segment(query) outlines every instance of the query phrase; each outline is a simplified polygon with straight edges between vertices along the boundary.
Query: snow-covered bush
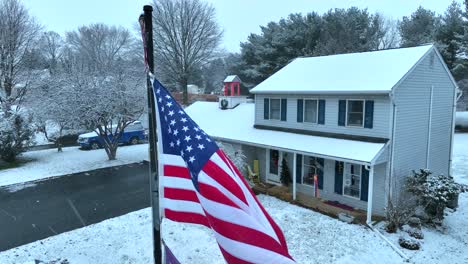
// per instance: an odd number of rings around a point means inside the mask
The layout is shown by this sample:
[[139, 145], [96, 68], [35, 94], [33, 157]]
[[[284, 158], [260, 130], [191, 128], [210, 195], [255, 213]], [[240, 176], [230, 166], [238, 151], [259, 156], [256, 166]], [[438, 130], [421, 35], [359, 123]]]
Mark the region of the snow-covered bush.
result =
[[398, 241], [401, 247], [411, 250], [419, 250], [421, 246], [419, 242], [415, 239], [406, 234], [401, 236], [400, 236]]
[[243, 175], [245, 177], [247, 176], [246, 171], [246, 167], [247, 165], [246, 160], [246, 156], [244, 155], [242, 150], [240, 146], [236, 146], [232, 144], [217, 141], [218, 146], [219, 146], [234, 164]]
[[17, 113], [11, 113], [11, 112], [7, 115], [0, 113], [0, 158], [7, 162], [13, 162], [16, 158], [17, 155], [25, 151], [27, 147], [31, 145], [32, 135], [33, 137], [33, 131], [30, 125], [30, 119], [24, 117]]
[[425, 169], [421, 169], [418, 171], [413, 171], [413, 175], [407, 178], [406, 186], [406, 190], [417, 198], [418, 204], [422, 206], [429, 217], [429, 222], [439, 223], [443, 220], [444, 214], [444, 210], [449, 202], [457, 197], [463, 191], [463, 187], [459, 184], [454, 182], [453, 176], [435, 175], [429, 170]]

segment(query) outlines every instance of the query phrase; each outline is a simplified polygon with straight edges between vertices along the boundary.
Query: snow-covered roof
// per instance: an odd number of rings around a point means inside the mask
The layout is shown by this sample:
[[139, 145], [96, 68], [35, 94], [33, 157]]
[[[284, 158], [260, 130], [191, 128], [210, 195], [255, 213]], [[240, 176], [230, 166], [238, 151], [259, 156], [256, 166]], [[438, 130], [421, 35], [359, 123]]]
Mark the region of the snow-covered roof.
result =
[[364, 93], [388, 93], [417, 63], [427, 52], [433, 48], [433, 45], [426, 45], [417, 47], [393, 49], [369, 52], [355, 53], [315, 57], [302, 57], [296, 59], [255, 87], [249, 91], [255, 93], [351, 93], [355, 92]]
[[226, 77], [224, 81], [225, 82], [240, 82], [240, 78], [236, 75], [230, 75]]
[[316, 154], [320, 156], [332, 157], [368, 163], [381, 151], [385, 144], [381, 143], [373, 143], [358, 141], [316, 136], [298, 134], [269, 130], [258, 129], [254, 128], [254, 103], [248, 103], [241, 104], [234, 109], [226, 110], [219, 109], [218, 103], [212, 102], [196, 102], [185, 109], [191, 118], [209, 135], [219, 139], [251, 145], [262, 146], [294, 151], [311, 154]]

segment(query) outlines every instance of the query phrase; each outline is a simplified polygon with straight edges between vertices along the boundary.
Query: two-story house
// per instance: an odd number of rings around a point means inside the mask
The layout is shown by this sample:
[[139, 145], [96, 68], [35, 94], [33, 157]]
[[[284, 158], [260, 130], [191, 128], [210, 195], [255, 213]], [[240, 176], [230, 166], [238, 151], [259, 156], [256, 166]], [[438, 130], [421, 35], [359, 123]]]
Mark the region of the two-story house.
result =
[[457, 86], [436, 48], [430, 45], [419, 47], [317, 57], [305, 57], [297, 58], [251, 90], [255, 97], [253, 104], [241, 96], [229, 95], [220, 98], [220, 103], [197, 102], [186, 109], [190, 116], [209, 134], [220, 141], [232, 143], [242, 149], [249, 163], [258, 160], [261, 180], [273, 184], [280, 184], [281, 160], [286, 159], [292, 174], [292, 191], [295, 199], [297, 193], [313, 197], [317, 189], [322, 199], [338, 202], [356, 208], [367, 210], [367, 220], [370, 221], [371, 214], [384, 215], [388, 195], [396, 194], [401, 190], [405, 177], [411, 175], [411, 170], [427, 167], [436, 173], [450, 175], [455, 102]]

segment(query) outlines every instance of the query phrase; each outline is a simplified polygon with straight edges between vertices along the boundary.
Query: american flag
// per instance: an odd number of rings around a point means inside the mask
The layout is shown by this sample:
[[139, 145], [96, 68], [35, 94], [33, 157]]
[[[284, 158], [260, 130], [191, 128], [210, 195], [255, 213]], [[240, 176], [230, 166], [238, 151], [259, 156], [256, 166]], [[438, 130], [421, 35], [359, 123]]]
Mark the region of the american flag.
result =
[[225, 154], [217, 145], [184, 111], [159, 81], [154, 80], [153, 84], [157, 113], [159, 142], [160, 182], [162, 194], [162, 200], [161, 204], [164, 216], [172, 221], [200, 224], [212, 229], [222, 253], [227, 263], [296, 263], [289, 254], [284, 236], [278, 225], [272, 219], [257, 199], [238, 170]]

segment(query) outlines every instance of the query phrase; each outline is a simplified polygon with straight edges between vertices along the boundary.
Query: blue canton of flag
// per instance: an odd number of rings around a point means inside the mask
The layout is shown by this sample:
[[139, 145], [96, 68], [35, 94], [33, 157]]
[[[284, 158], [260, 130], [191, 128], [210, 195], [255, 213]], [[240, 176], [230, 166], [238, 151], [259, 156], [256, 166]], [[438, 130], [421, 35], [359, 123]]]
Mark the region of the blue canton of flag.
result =
[[160, 122], [160, 127], [162, 138], [158, 139], [162, 141], [163, 153], [166, 154], [178, 155], [182, 157], [190, 171], [194, 185], [198, 190], [198, 174], [209, 159], [219, 148], [213, 140], [190, 118], [162, 84], [158, 80], [154, 80], [153, 87], [156, 99]]

